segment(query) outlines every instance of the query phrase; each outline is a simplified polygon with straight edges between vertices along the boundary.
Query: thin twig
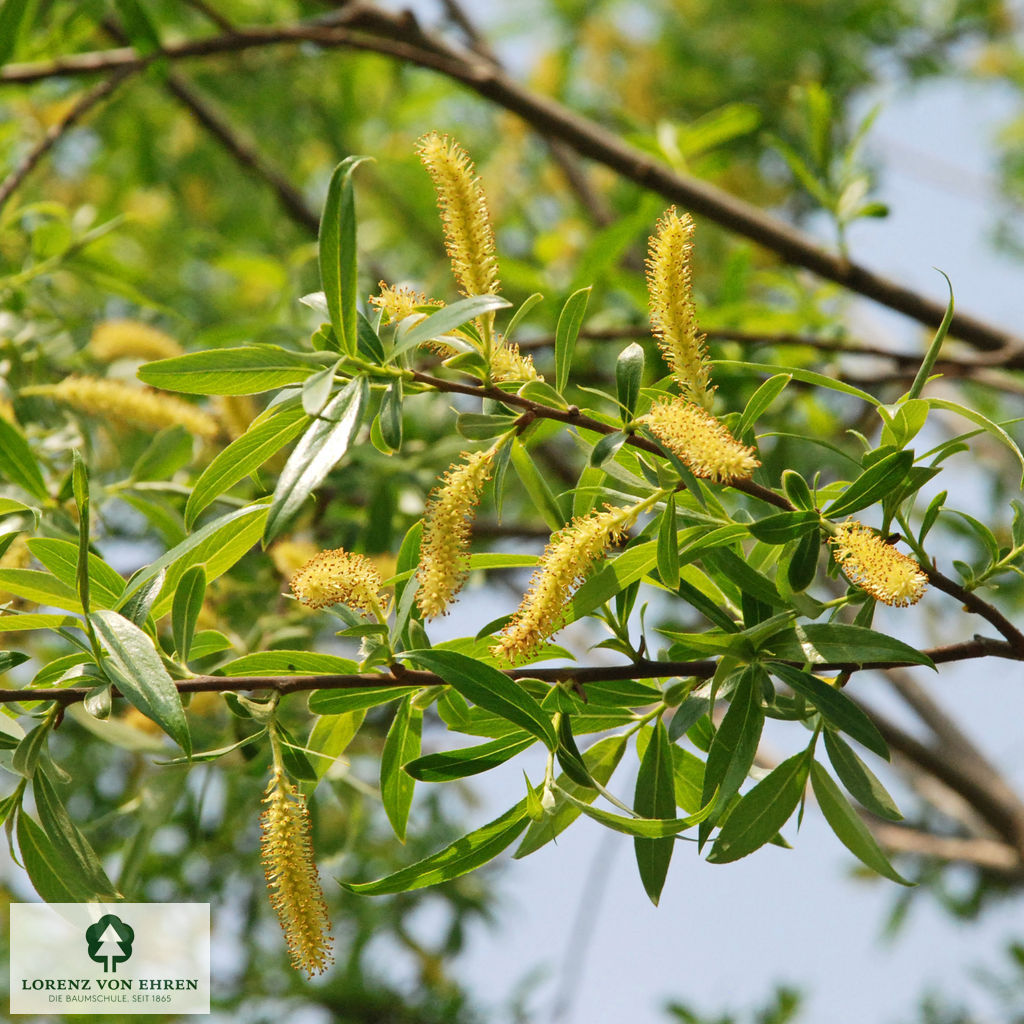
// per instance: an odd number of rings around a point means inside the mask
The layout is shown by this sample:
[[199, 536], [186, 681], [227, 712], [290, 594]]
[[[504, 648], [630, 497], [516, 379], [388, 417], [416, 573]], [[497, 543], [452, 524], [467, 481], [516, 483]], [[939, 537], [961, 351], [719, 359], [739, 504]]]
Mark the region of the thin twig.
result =
[[[139, 69], [158, 59], [178, 60], [306, 41], [325, 47], [346, 47], [379, 53], [447, 75], [499, 106], [520, 116], [543, 136], [557, 139], [583, 156], [607, 166], [625, 178], [771, 250], [787, 263], [799, 266], [933, 328], [943, 319], [945, 305], [822, 248], [803, 232], [708, 183], [674, 171], [587, 118], [581, 117], [557, 102], [527, 90], [489, 62], [470, 52], [457, 50], [438, 37], [425, 33], [414, 19], [405, 14], [394, 15], [368, 4], [352, 3], [337, 13], [330, 24], [298, 24], [248, 28], [216, 37], [173, 44], [143, 56], [128, 48], [79, 54], [52, 61], [27, 64], [10, 64], [0, 70], [0, 83], [27, 83], [53, 77], [90, 74], [121, 68]], [[1024, 352], [1024, 341], [1005, 330], [958, 312], [953, 318], [951, 334], [984, 351]]]
[[136, 70], [132, 68], [122, 68], [81, 95], [67, 113], [56, 123], [49, 128], [43, 137], [24, 158], [21, 162], [0, 184], [0, 211], [4, 207], [14, 193], [22, 184], [44, 157], [85, 115], [113, 93], [118, 86]]
[[909, 826], [893, 823], [865, 814], [870, 829], [881, 844], [893, 852], [913, 855], [950, 862], [970, 864], [979, 868], [1018, 878], [1024, 873], [1024, 863], [1019, 853], [1011, 846], [1000, 841], [982, 837], [959, 837], [935, 835]]

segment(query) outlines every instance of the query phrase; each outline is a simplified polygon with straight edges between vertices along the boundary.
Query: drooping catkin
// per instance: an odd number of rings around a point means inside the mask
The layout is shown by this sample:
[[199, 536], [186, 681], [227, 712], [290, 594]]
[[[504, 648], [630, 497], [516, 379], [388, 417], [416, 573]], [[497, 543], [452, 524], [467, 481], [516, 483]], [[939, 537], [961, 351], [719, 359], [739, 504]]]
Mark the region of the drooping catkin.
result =
[[686, 465], [695, 476], [720, 483], [749, 478], [760, 463], [753, 448], [744, 445], [737, 441], [725, 425], [703, 407], [681, 398], [658, 401], [643, 419], [656, 437]]
[[130, 319], [115, 319], [102, 322], [94, 328], [88, 346], [90, 354], [98, 360], [108, 363], [120, 358], [135, 358], [148, 361], [174, 357], [182, 354], [184, 350], [175, 339], [163, 331], [141, 321]]
[[417, 151], [434, 183], [444, 230], [446, 246], [455, 278], [463, 295], [470, 296], [496, 293], [500, 287], [494, 234], [487, 202], [473, 163], [457, 142], [436, 132], [429, 132], [418, 141]]
[[366, 556], [339, 548], [321, 551], [307, 561], [291, 578], [290, 585], [295, 596], [303, 604], [315, 609], [335, 604], [344, 604], [364, 614], [374, 614], [380, 610], [382, 580], [375, 566]]
[[712, 389], [710, 385], [710, 363], [707, 356], [704, 336], [699, 330], [692, 290], [691, 256], [693, 248], [694, 222], [688, 214], [679, 214], [673, 206], [660, 219], [649, 242], [647, 273], [652, 328], [664, 356], [684, 396], [704, 407], [710, 406]]
[[567, 605], [576, 588], [583, 583], [596, 562], [604, 556], [609, 547], [623, 539], [626, 530], [636, 515], [635, 509], [609, 507], [602, 511], [594, 511], [577, 518], [551, 536], [520, 606], [491, 650], [492, 654], [514, 663], [529, 657], [549, 638], [561, 628]]
[[419, 587], [416, 598], [419, 609], [427, 619], [443, 615], [463, 585], [469, 571], [469, 546], [471, 526], [483, 487], [489, 477], [494, 450], [462, 454], [462, 462], [451, 466], [438, 486], [431, 492], [425, 515], [418, 572]]
[[89, 415], [100, 417], [140, 429], [157, 430], [177, 425], [184, 427], [188, 432], [205, 439], [215, 439], [221, 432], [220, 426], [214, 417], [183, 399], [154, 390], [117, 381], [84, 376], [70, 376], [55, 385], [40, 385], [22, 389], [21, 394], [46, 396]]
[[837, 526], [836, 534], [830, 541], [835, 559], [846, 577], [877, 600], [892, 606], [903, 607], [917, 603], [923, 595], [927, 584], [927, 578], [916, 560], [900, 552], [869, 528], [856, 520], [850, 520]]
[[331, 928], [313, 851], [310, 818], [304, 797], [278, 769], [273, 774], [262, 801], [268, 806], [261, 816], [261, 854], [272, 905], [284, 932], [292, 965], [310, 976], [323, 972], [333, 962]]

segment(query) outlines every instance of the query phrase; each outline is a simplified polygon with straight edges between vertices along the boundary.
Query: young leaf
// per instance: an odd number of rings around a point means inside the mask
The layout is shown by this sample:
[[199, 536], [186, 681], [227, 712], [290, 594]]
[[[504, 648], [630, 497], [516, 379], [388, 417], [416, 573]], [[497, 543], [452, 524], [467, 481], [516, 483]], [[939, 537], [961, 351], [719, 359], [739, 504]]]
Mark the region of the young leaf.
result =
[[624, 424], [634, 416], [643, 375], [645, 359], [643, 347], [634, 342], [622, 350], [617, 359], [615, 372], [618, 401], [623, 408], [621, 413]]
[[867, 507], [894, 491], [905, 479], [914, 461], [913, 451], [904, 450], [891, 453], [873, 464], [854, 480], [843, 494], [823, 510], [823, 516], [832, 519], [848, 515]]
[[808, 751], [801, 751], [780, 764], [740, 799], [727, 818], [707, 858], [710, 863], [727, 863], [746, 856], [771, 840], [788, 820], [799, 803], [804, 791], [809, 767]]
[[590, 296], [591, 287], [587, 286], [572, 293], [567, 300], [561, 311], [556, 327], [555, 352], [556, 378], [556, 390], [560, 393], [564, 391], [568, 381], [576, 342]]
[[163, 729], [189, 756], [192, 748], [188, 725], [178, 692], [150, 639], [138, 626], [113, 610], [101, 610], [91, 614], [90, 618], [102, 645], [109, 655], [101, 668], [134, 706]]
[[352, 892], [365, 895], [380, 895], [404, 892], [444, 882], [468, 873], [493, 859], [513, 842], [529, 823], [525, 798], [495, 820], [460, 838], [441, 851], [419, 862], [376, 881], [355, 884], [342, 882], [342, 886]]
[[862, 862], [880, 875], [905, 886], [916, 884], [904, 878], [894, 869], [863, 821], [843, 795], [840, 789], [824, 769], [816, 761], [811, 764], [811, 780], [814, 793], [825, 819], [841, 842]]
[[172, 605], [172, 634], [177, 654], [182, 663], [187, 663], [197, 621], [204, 600], [207, 582], [204, 568], [200, 564], [189, 568], [181, 577], [176, 588]]
[[[659, 717], [640, 764], [635, 792], [634, 809], [642, 817], [654, 819], [666, 819], [675, 817], [674, 766], [673, 757], [664, 723]], [[658, 904], [674, 848], [674, 840], [670, 837], [654, 839], [637, 837], [633, 840], [639, 873], [646, 892], [653, 903]]]
[[360, 376], [349, 382], [324, 409], [299, 440], [279, 477], [264, 529], [264, 545], [268, 544], [286, 528], [303, 503], [345, 454], [361, 422], [369, 391], [366, 377]]
[[406, 331], [400, 325], [396, 333], [394, 346], [388, 355], [388, 362], [394, 361], [399, 355], [428, 341], [438, 338], [482, 315], [503, 308], [507, 308], [510, 304], [507, 300], [495, 295], [478, 295], [466, 298], [446, 306], [438, 308]]
[[350, 156], [336, 166], [332, 174], [319, 229], [318, 246], [320, 276], [334, 332], [344, 352], [354, 356], [357, 350], [357, 277], [356, 222], [352, 173], [365, 157]]
[[402, 770], [402, 766], [419, 755], [423, 715], [422, 709], [412, 707], [412, 695], [408, 695], [400, 704], [388, 732], [381, 755], [380, 774], [381, 795], [385, 811], [399, 841], [404, 843], [408, 818], [415, 786], [414, 777]]
[[748, 429], [752, 429], [760, 417], [781, 393], [792, 379], [792, 374], [777, 374], [762, 383], [747, 404], [737, 424], [735, 434], [736, 438], [742, 438]]

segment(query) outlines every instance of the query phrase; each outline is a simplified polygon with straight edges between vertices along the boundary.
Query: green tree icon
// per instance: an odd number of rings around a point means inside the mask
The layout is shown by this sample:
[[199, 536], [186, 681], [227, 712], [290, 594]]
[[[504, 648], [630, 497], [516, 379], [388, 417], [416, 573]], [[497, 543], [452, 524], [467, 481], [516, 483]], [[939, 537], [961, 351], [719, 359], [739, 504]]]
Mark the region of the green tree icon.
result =
[[118, 963], [127, 961], [132, 954], [132, 947], [135, 931], [118, 917], [109, 914], [104, 916], [86, 930], [89, 958], [104, 965], [104, 972], [116, 972]]

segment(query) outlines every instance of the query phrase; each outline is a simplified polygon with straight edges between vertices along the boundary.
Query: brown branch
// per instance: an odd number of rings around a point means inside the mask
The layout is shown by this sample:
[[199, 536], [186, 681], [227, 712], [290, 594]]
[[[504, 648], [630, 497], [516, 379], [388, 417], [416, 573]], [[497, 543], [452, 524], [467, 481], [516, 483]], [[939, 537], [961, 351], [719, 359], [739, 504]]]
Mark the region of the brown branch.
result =
[[[346, 47], [376, 52], [441, 73], [461, 83], [493, 103], [520, 116], [543, 136], [558, 139], [581, 155], [609, 167], [623, 177], [776, 253], [780, 258], [934, 328], [943, 319], [945, 305], [822, 248], [806, 234], [710, 184], [675, 172], [589, 119], [577, 115], [559, 103], [525, 89], [490, 62], [470, 52], [455, 50], [440, 38], [424, 33], [411, 16], [390, 14], [370, 5], [352, 2], [331, 18], [331, 24], [304, 24], [249, 28], [211, 38], [169, 45], [144, 57], [127, 48], [74, 55], [52, 61], [27, 64], [10, 64], [0, 70], [0, 83], [28, 83], [58, 76], [90, 74], [121, 68], [139, 69], [158, 59], [176, 60], [304, 41], [327, 47]], [[1023, 353], [1024, 341], [1009, 332], [959, 312], [953, 318], [951, 333], [981, 350]]]
[[4, 207], [14, 193], [50, 150], [90, 111], [111, 95], [118, 86], [133, 73], [135, 69], [120, 69], [81, 95], [67, 113], [56, 123], [49, 128], [43, 137], [24, 158], [21, 162], [0, 184], [0, 211]]
[[981, 837], [959, 837], [935, 835], [909, 826], [889, 822], [865, 813], [863, 817], [878, 841], [891, 852], [905, 854], [951, 862], [969, 864], [984, 870], [996, 872], [1019, 880], [1024, 872], [1024, 862], [1015, 847], [997, 840]]
[[959, 600], [965, 609], [984, 618], [1000, 632], [1018, 657], [1024, 657], [1024, 635], [996, 608], [942, 573], [934, 566], [922, 565], [922, 569], [928, 577], [930, 583], [937, 589]]

